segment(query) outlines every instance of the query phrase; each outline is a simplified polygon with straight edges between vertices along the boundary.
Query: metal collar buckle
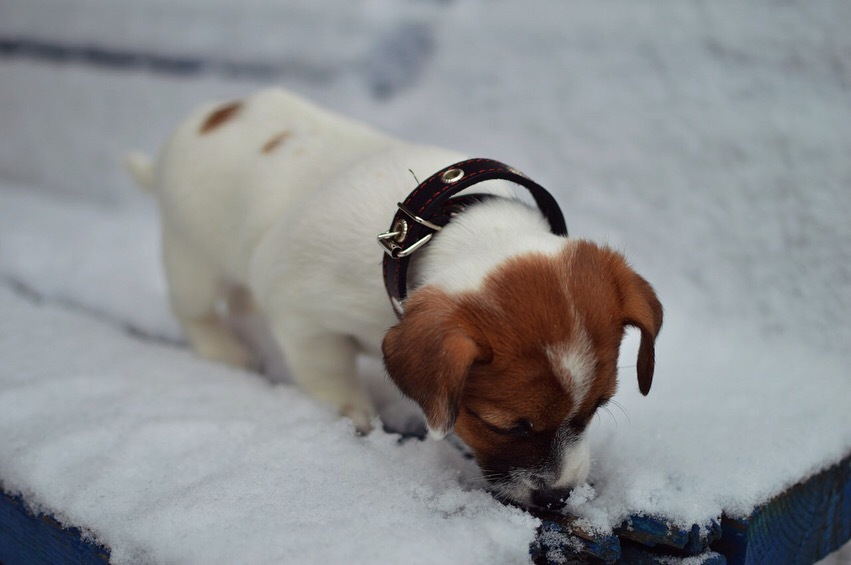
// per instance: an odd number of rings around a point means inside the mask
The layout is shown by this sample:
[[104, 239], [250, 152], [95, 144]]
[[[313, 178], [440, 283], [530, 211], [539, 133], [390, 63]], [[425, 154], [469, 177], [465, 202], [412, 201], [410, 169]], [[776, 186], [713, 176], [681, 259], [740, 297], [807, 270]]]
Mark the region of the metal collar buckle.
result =
[[377, 236], [378, 242], [387, 254], [394, 258], [401, 258], [409, 256], [425, 245], [431, 240], [433, 233], [441, 230], [441, 227], [418, 216], [401, 203], [397, 203], [398, 209], [406, 215], [411, 220], [433, 231], [407, 246], [403, 246], [409, 230], [409, 224], [403, 217], [395, 222], [390, 231], [384, 232]]

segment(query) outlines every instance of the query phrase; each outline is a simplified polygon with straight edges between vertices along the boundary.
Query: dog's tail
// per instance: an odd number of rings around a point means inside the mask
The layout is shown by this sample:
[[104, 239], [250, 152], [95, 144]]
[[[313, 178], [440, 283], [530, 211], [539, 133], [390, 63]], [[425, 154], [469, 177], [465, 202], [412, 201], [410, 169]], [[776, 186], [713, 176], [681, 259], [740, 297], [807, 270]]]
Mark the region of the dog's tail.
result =
[[142, 152], [134, 151], [126, 154], [123, 159], [124, 165], [138, 186], [145, 191], [150, 193], [154, 193], [156, 186], [156, 181], [155, 166], [153, 160]]

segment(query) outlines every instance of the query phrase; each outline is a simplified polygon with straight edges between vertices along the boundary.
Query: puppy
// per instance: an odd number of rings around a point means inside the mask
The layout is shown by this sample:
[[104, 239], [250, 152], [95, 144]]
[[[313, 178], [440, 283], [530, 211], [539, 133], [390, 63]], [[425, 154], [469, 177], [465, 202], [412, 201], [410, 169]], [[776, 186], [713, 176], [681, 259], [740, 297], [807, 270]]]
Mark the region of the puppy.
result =
[[258, 308], [285, 356], [294, 380], [311, 396], [335, 407], [366, 433], [376, 412], [355, 371], [358, 354], [381, 356], [392, 381], [422, 408], [432, 437], [442, 437], [452, 430], [470, 447], [497, 496], [524, 505], [556, 504], [587, 477], [591, 460], [584, 432], [595, 411], [615, 394], [618, 353], [626, 325], [639, 328], [641, 336], [637, 367], [639, 390], [647, 395], [653, 378], [655, 340], [662, 324], [662, 307], [650, 285], [630, 268], [619, 253], [587, 241], [554, 235], [540, 211], [506, 195], [506, 187], [491, 182], [481, 191], [495, 195], [458, 211], [447, 225], [411, 257], [410, 292], [396, 314], [382, 283], [381, 252], [375, 241], [417, 181], [465, 158], [451, 151], [401, 142], [362, 124], [328, 112], [282, 90], [264, 90], [244, 100], [202, 107], [177, 127], [155, 163], [136, 153], [126, 163], [138, 183], [155, 195], [161, 211], [163, 254], [172, 307], [196, 353], [243, 368], [255, 365], [250, 351], [231, 334], [223, 319], [222, 302], [234, 314]]

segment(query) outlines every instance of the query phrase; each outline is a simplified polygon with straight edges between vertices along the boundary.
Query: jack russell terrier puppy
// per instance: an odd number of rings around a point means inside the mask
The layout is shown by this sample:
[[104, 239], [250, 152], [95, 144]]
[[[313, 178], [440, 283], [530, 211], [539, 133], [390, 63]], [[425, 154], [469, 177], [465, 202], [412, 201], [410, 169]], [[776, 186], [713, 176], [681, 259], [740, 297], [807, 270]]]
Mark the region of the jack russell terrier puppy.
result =
[[[589, 473], [590, 455], [584, 432], [595, 411], [615, 394], [618, 353], [626, 325], [640, 329], [637, 375], [641, 393], [649, 393], [654, 369], [654, 343], [662, 323], [662, 307], [651, 286], [628, 266], [622, 254], [590, 242], [567, 237], [552, 197], [520, 173], [493, 161], [473, 160], [446, 150], [402, 142], [364, 125], [319, 108], [283, 90], [265, 90], [241, 101], [202, 107], [179, 125], [154, 163], [139, 153], [130, 155], [126, 164], [138, 183], [156, 196], [161, 212], [164, 262], [173, 310], [197, 354], [240, 367], [254, 367], [253, 355], [228, 329], [221, 304], [234, 314], [256, 307], [268, 324], [298, 385], [313, 397], [335, 407], [367, 433], [376, 412], [355, 371], [358, 354], [381, 355], [392, 382], [421, 407], [433, 438], [453, 431], [471, 448], [495, 495], [522, 505], [556, 505]], [[445, 199], [440, 187], [474, 179], [504, 179], [480, 186], [478, 197], [449, 199], [441, 226], [420, 216], [431, 199]], [[533, 189], [538, 209], [511, 195], [506, 179]], [[402, 205], [417, 179], [426, 179], [418, 190], [425, 203], [416, 210]], [[429, 231], [405, 248], [407, 230]]]

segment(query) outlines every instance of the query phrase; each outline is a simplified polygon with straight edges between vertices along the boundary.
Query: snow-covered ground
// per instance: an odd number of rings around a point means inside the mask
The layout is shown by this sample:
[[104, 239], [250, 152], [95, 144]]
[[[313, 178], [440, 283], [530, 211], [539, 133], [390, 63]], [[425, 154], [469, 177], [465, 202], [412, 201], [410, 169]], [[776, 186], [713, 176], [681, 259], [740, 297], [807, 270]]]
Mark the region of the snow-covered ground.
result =
[[[641, 398], [634, 383], [635, 335], [624, 346], [618, 407], [600, 415], [592, 429], [594, 491], [587, 501], [575, 497], [572, 511], [605, 528], [634, 513], [659, 513], [684, 525], [739, 514], [851, 452], [851, 221], [851, 37], [846, 32], [851, 6], [842, 1], [744, 5], [736, 2], [657, 4], [496, 0], [327, 2], [150, 1], [146, 2], [13, 0], [0, 6], [0, 35], [239, 64], [259, 62], [279, 73], [275, 81], [408, 139], [435, 143], [511, 162], [550, 188], [563, 204], [572, 234], [608, 242], [623, 251], [659, 292], [668, 317], [657, 347], [657, 374], [650, 397]], [[446, 443], [403, 443], [380, 430], [364, 439], [290, 387], [193, 359], [181, 346], [179, 330], [168, 312], [158, 259], [155, 211], [121, 173], [118, 157], [128, 147], [153, 151], [184, 112], [202, 100], [239, 96], [267, 80], [208, 73], [186, 76], [98, 67], [83, 58], [65, 66], [21, 56], [0, 59], [0, 401], [0, 479], [2, 486], [88, 530], [123, 561], [284, 561], [298, 554], [305, 562], [522, 563], [536, 522], [478, 491], [475, 468]], [[407, 407], [388, 396], [385, 415], [403, 422]]]

